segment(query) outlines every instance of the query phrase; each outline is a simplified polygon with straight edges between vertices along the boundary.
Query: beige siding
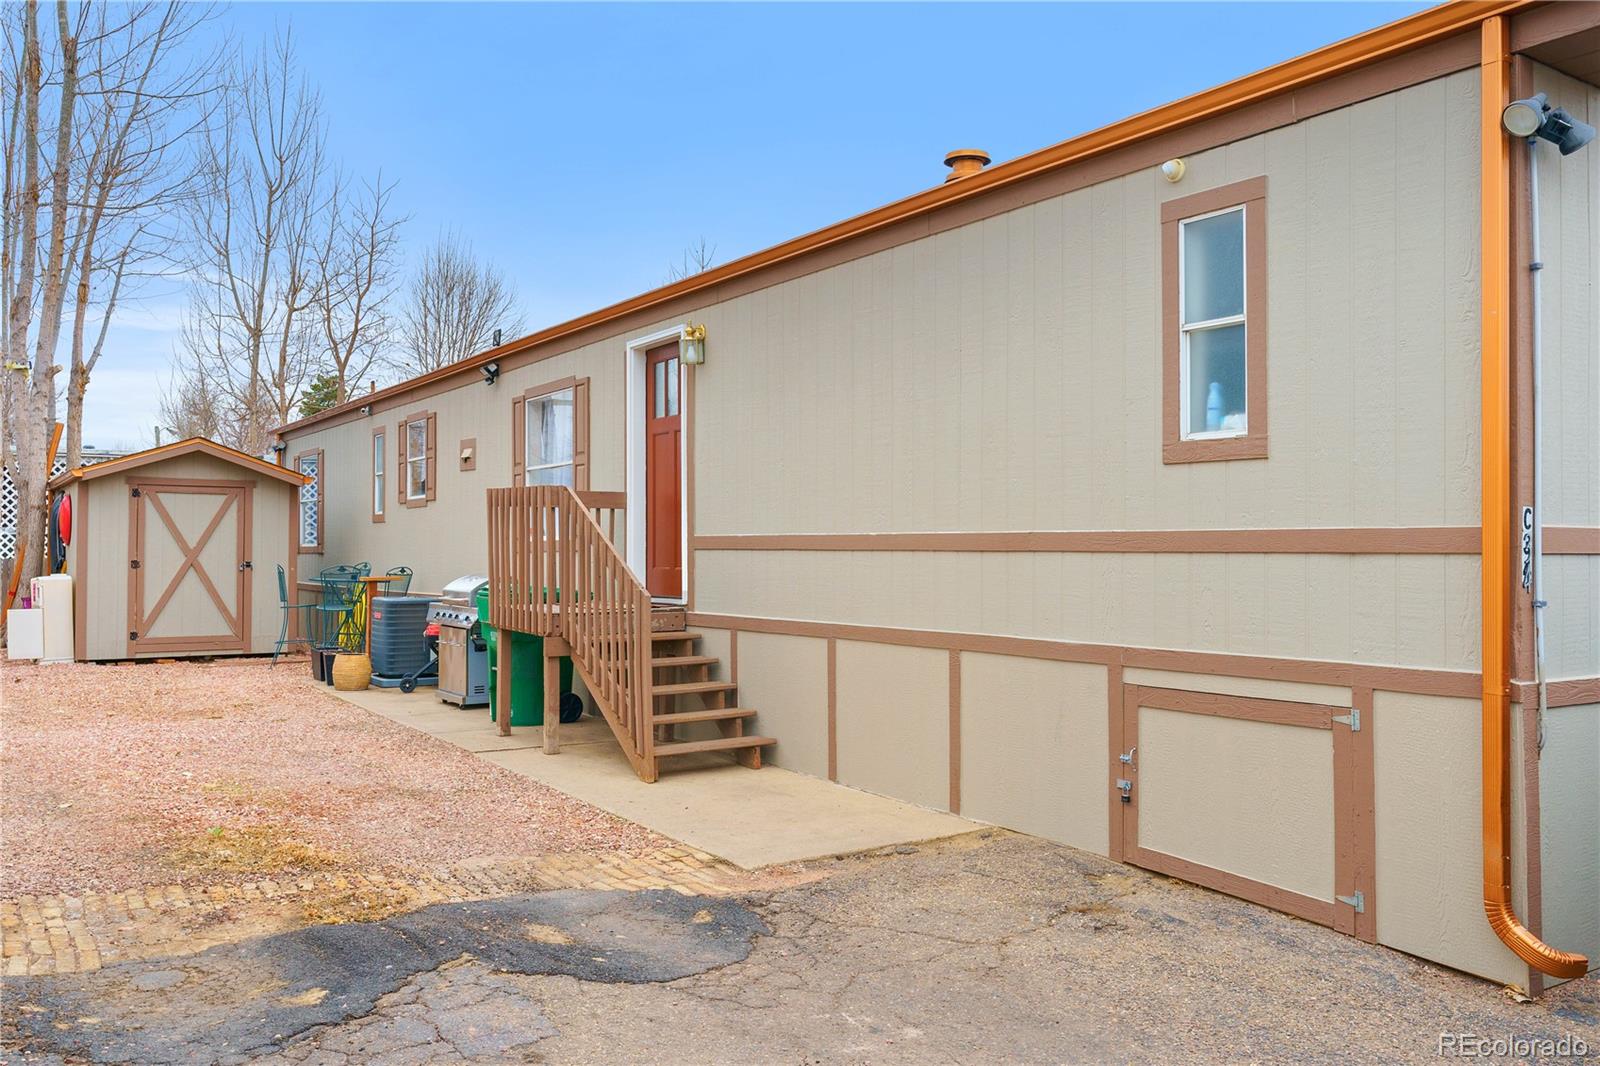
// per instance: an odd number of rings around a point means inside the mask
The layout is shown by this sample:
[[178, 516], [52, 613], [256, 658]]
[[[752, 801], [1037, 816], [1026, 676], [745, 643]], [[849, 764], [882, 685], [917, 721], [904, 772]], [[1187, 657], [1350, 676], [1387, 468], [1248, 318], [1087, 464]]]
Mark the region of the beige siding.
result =
[[[193, 454], [151, 463], [124, 474], [115, 474], [80, 483], [87, 505], [88, 610], [85, 633], [89, 659], [115, 659], [127, 657], [129, 546], [129, 501], [127, 477], [246, 481], [252, 483], [250, 650], [255, 653], [271, 653], [280, 627], [276, 565], [286, 565], [291, 509], [296, 493], [292, 485], [209, 456]], [[210, 630], [220, 625], [214, 604], [195, 578], [189, 575], [159, 619], [154, 635], [185, 635], [179, 631]], [[209, 543], [202, 559], [215, 582], [234, 574], [235, 517], [231, 512]], [[192, 541], [217, 507], [214, 497], [201, 497], [199, 502], [175, 497], [167, 501], [174, 518]], [[169, 537], [149, 536], [146, 541], [155, 551], [172, 551]], [[172, 565], [154, 559], [151, 573], [171, 573]], [[146, 657], [172, 654], [147, 652]]]
[[1478, 660], [1478, 569], [1476, 557], [914, 552], [765, 552], [701, 551], [696, 553], [697, 610], [708, 612], [1236, 653], [1475, 670]]
[[1545, 740], [1540, 769], [1540, 817], [1543, 899], [1543, 935], [1558, 948], [1586, 953], [1593, 966], [1600, 957], [1600, 769], [1600, 704], [1550, 709], [1547, 715]]
[[1498, 940], [1485, 919], [1482, 898], [1482, 866], [1480, 705], [1472, 700], [1376, 692], [1373, 719], [1374, 733], [1378, 936], [1381, 943], [1482, 976], [1526, 987], [1528, 969]]
[[1009, 827], [1101, 854], [1109, 852], [1106, 768], [1108, 745], [1107, 678], [1104, 666], [1055, 662], [965, 652], [961, 657], [961, 812], [964, 816]]
[[[1543, 373], [1538, 385], [1543, 399], [1541, 513], [1547, 526], [1600, 526], [1600, 316], [1595, 290], [1600, 281], [1600, 154], [1591, 149], [1563, 158], [1551, 145], [1541, 145], [1539, 156], [1543, 298]], [[1600, 676], [1600, 556], [1547, 557], [1545, 569], [1547, 676], [1552, 678]], [[1600, 89], [1535, 64], [1534, 86], [1581, 120], [1600, 123]]]
[[949, 676], [947, 652], [849, 641], [837, 641], [837, 734], [838, 778], [840, 782], [935, 809], [949, 809]]
[[779, 740], [764, 756], [777, 765], [821, 778], [828, 776], [828, 709], [826, 643], [824, 639], [751, 633], [741, 633], [738, 640], [739, 703], [757, 711], [753, 731]]
[[[513, 399], [531, 387], [570, 376], [590, 378], [592, 489], [620, 492], [624, 486], [624, 349], [609, 340], [504, 372], [493, 387], [474, 377], [465, 385], [290, 440], [285, 461], [305, 450], [324, 449], [324, 552], [301, 556], [301, 577], [312, 577], [322, 566], [368, 560], [377, 573], [396, 565], [410, 565], [415, 572], [413, 590], [436, 592], [460, 574], [487, 571], [485, 489], [511, 485]], [[395, 485], [398, 424], [404, 416], [423, 409], [437, 413], [437, 459], [436, 498], [420, 509], [401, 506]], [[371, 434], [376, 425], [385, 428], [390, 480], [384, 523], [371, 521]], [[460, 443], [469, 437], [477, 440], [476, 465], [472, 472], [459, 469]]]

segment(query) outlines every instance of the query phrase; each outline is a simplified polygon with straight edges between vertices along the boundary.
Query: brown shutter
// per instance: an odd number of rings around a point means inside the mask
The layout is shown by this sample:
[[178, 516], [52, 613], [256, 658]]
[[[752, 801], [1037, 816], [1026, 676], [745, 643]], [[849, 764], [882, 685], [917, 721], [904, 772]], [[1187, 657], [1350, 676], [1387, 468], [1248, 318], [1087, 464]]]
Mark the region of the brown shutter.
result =
[[403, 418], [398, 424], [397, 441], [398, 439], [397, 453], [398, 457], [397, 500], [404, 507], [408, 502], [408, 485], [409, 473], [406, 461], [407, 455], [407, 445], [406, 422]]
[[583, 492], [590, 488], [590, 379], [584, 378], [578, 380], [574, 386], [574, 487]]
[[426, 465], [427, 475], [425, 485], [425, 497], [428, 502], [436, 499], [436, 489], [439, 476], [439, 468], [437, 460], [436, 437], [436, 415], [431, 413], [427, 417], [427, 438]]
[[513, 400], [512, 411], [512, 486], [520, 486], [524, 485], [526, 444], [525, 437], [526, 426], [525, 413], [525, 397], [519, 396]]

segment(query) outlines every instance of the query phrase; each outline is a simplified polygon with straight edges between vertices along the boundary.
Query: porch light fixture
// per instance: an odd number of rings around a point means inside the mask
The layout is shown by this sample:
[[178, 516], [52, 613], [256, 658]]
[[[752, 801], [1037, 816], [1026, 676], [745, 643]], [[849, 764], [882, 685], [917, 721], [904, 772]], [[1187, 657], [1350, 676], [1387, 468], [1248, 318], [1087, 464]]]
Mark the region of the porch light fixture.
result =
[[482, 367], [481, 370], [485, 383], [490, 386], [494, 385], [498, 377], [500, 370], [498, 362], [489, 362]]
[[1572, 154], [1591, 142], [1597, 133], [1595, 127], [1572, 117], [1562, 108], [1549, 106], [1545, 93], [1538, 93], [1531, 97], [1511, 102], [1502, 110], [1502, 124], [1512, 136], [1527, 138], [1539, 137], [1555, 143], [1563, 156]]
[[705, 326], [692, 324], [685, 327], [680, 337], [680, 358], [683, 363], [689, 365], [699, 365], [704, 363], [706, 330]]
[[1161, 164], [1160, 171], [1169, 183], [1177, 183], [1184, 177], [1186, 170], [1186, 162], [1181, 158], [1174, 158]]

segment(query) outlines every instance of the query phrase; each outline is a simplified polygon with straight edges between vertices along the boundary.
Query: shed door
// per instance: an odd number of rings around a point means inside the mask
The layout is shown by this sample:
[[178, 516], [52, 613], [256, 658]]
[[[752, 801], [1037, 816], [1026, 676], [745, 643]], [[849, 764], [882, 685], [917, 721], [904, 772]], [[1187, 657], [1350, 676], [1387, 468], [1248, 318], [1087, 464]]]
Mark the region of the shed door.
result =
[[180, 479], [130, 480], [128, 654], [245, 652], [250, 645], [249, 616], [251, 486], [247, 483]]
[[1119, 766], [1123, 856], [1131, 863], [1259, 903], [1373, 941], [1376, 937], [1371, 794], [1371, 723], [1346, 707], [1128, 685], [1124, 686], [1122, 738], [1127, 748]]

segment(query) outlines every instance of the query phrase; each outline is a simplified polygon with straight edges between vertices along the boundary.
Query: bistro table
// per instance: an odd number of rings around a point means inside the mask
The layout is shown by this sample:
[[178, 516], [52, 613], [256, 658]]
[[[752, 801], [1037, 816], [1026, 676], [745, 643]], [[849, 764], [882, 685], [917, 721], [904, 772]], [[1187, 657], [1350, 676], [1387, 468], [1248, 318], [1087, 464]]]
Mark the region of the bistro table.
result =
[[358, 579], [364, 587], [361, 602], [363, 613], [362, 625], [365, 632], [365, 652], [370, 659], [372, 632], [371, 620], [372, 616], [372, 601], [380, 585], [405, 579], [410, 575], [385, 574], [381, 575], [362, 576]]

